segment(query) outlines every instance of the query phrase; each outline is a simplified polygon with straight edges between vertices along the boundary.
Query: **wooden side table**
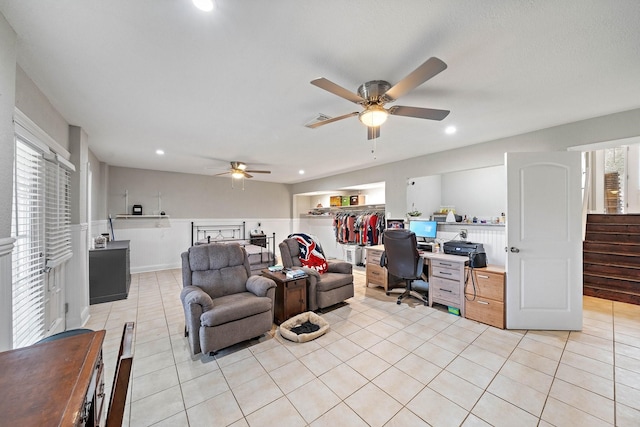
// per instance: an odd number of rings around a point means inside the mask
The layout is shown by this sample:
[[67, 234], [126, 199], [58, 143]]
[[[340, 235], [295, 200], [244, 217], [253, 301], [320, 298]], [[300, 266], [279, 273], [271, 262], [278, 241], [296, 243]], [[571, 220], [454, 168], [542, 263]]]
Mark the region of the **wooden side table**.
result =
[[267, 269], [262, 269], [262, 275], [273, 280], [276, 284], [276, 288], [274, 314], [274, 320], [277, 325], [296, 315], [307, 311], [307, 293], [306, 280], [308, 276], [292, 279], [287, 278], [285, 272], [272, 272]]

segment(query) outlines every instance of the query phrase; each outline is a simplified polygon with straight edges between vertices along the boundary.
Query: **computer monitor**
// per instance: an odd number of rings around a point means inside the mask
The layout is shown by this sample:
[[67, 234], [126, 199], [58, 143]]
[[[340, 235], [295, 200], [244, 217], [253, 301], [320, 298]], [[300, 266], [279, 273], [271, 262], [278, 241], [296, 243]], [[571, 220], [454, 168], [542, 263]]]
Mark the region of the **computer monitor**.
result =
[[409, 223], [409, 229], [415, 233], [417, 238], [422, 238], [426, 240], [432, 240], [436, 238], [437, 230], [437, 221], [415, 220], [411, 220]]

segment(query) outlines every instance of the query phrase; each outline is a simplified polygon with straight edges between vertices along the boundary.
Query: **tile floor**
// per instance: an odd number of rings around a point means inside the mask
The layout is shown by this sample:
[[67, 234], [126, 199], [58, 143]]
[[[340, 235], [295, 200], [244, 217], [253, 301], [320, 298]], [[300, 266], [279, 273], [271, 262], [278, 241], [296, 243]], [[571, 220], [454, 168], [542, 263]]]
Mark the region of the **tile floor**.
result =
[[132, 275], [131, 292], [127, 300], [90, 306], [91, 317], [87, 327], [107, 330], [104, 349], [107, 389], [111, 383], [123, 322], [136, 321], [135, 355], [124, 425], [131, 426], [331, 426], [563, 426], [640, 426], [640, 306], [584, 297], [584, 329], [580, 332], [536, 331], [505, 331], [479, 324], [415, 302], [399, 306], [379, 288], [365, 288], [363, 269], [356, 269], [356, 295], [346, 305], [322, 315], [332, 324], [329, 332], [318, 339], [300, 345], [282, 339], [275, 328], [259, 340], [247, 342], [219, 352], [215, 357], [203, 356], [191, 357], [183, 333], [184, 321], [179, 296], [181, 284], [180, 269]]

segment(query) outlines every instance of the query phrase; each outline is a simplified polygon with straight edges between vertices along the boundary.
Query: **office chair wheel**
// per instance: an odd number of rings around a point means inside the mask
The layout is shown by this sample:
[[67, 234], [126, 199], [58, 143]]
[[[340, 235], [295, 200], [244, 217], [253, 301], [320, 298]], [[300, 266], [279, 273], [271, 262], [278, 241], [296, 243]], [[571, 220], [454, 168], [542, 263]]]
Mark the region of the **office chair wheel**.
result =
[[397, 305], [401, 305], [401, 301], [399, 300], [397, 300]]

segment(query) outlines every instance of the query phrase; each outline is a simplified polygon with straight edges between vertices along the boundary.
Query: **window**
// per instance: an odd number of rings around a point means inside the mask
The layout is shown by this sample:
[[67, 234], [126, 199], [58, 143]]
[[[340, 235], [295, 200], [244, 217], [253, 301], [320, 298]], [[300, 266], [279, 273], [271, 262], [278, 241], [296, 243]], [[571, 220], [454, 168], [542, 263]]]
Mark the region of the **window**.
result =
[[16, 138], [14, 169], [14, 185], [12, 209], [12, 236], [16, 239], [12, 256], [13, 345], [14, 349], [31, 344], [44, 336], [45, 330], [44, 307], [44, 216], [43, 183], [44, 179], [42, 154], [20, 139]]
[[[47, 305], [49, 301], [47, 293], [47, 272], [60, 267], [72, 256], [70, 226], [70, 174], [74, 169], [73, 165], [58, 155], [54, 154], [39, 139], [16, 123], [13, 196], [11, 233], [15, 240], [12, 258], [13, 347], [18, 348], [32, 344], [46, 335], [52, 321]], [[53, 309], [52, 313], [60, 312]]]

